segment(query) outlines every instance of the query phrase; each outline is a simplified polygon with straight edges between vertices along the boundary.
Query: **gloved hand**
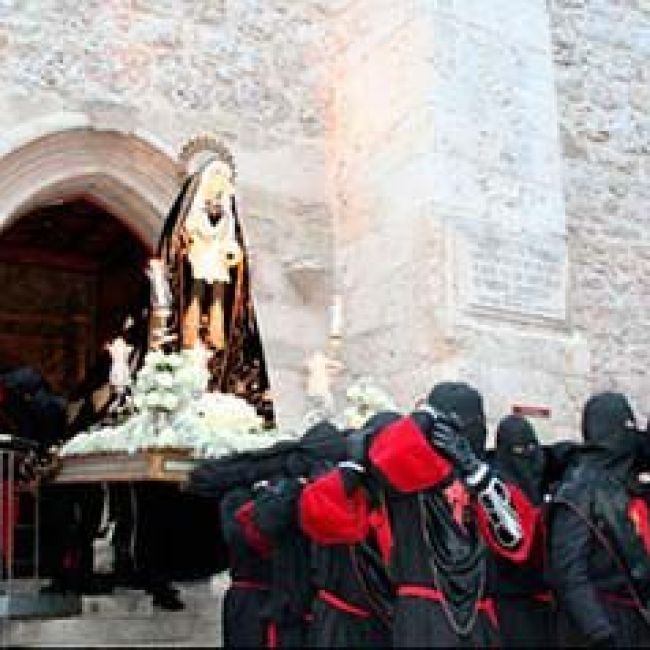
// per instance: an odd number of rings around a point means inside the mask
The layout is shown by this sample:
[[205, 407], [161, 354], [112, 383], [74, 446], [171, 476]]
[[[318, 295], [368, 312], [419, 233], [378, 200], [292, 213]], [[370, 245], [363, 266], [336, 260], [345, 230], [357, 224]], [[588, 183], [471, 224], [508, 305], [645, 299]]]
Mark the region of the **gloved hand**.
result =
[[489, 479], [489, 466], [478, 458], [472, 449], [469, 439], [460, 433], [462, 424], [455, 414], [446, 414], [429, 405], [423, 405], [411, 415], [426, 436], [430, 443], [454, 464], [462, 479], [470, 490], [477, 492], [485, 487]]
[[365, 428], [361, 428], [346, 435], [345, 439], [346, 449], [346, 459], [363, 467], [367, 460], [368, 454], [368, 450], [373, 431]]
[[277, 539], [297, 521], [297, 500], [304, 484], [297, 478], [281, 478], [271, 482], [265, 481], [256, 485], [254, 502], [255, 504], [253, 518], [255, 525], [266, 535], [272, 539]]
[[354, 492], [354, 490], [363, 485], [367, 476], [365, 469], [363, 466], [353, 461], [343, 461], [338, 464], [338, 468], [343, 482], [346, 494], [349, 496]]

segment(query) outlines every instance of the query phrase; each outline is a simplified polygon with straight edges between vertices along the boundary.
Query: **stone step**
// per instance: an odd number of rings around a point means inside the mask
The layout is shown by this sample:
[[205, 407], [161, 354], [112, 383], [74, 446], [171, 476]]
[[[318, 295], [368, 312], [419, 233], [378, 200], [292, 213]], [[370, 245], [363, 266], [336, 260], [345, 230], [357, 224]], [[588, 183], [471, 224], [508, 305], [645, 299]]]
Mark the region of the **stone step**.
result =
[[4, 632], [0, 638], [0, 644], [24, 646], [75, 646], [95, 647], [108, 645], [129, 647], [147, 645], [185, 647], [200, 646], [217, 647], [221, 645], [221, 603], [227, 580], [221, 575], [212, 580], [198, 583], [177, 584], [186, 608], [179, 612], [172, 612], [153, 607], [151, 596], [142, 591], [116, 590], [112, 595], [84, 596], [82, 600], [82, 614], [77, 617], [3, 621]]

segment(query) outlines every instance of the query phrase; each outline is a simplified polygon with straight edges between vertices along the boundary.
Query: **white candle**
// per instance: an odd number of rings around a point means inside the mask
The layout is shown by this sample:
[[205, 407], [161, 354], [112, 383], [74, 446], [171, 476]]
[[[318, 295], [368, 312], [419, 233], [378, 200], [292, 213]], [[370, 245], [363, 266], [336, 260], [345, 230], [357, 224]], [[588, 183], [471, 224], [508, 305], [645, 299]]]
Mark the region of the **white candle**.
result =
[[146, 272], [151, 284], [152, 292], [152, 302], [155, 307], [169, 307], [171, 303], [171, 293], [166, 275], [166, 271], [165, 266], [162, 260], [158, 258], [151, 258], [149, 261], [149, 267]]
[[336, 294], [334, 297], [334, 302], [331, 308], [331, 323], [330, 336], [333, 338], [341, 338], [343, 330], [343, 298], [341, 294]]

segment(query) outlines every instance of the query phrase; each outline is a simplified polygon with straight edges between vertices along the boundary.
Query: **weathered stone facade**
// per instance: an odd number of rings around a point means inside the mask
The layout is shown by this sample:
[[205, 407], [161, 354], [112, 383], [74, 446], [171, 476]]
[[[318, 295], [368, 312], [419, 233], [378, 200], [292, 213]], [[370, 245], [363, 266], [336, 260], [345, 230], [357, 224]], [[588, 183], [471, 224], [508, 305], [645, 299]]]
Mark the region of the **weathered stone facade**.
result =
[[562, 138], [564, 183], [568, 224], [570, 283], [568, 297], [571, 326], [584, 335], [590, 350], [588, 390], [614, 388], [630, 395], [640, 413], [647, 413], [650, 390], [650, 344], [648, 310], [650, 297], [650, 4], [643, 0], [609, 1], [554, 0], [550, 2], [560, 125]]

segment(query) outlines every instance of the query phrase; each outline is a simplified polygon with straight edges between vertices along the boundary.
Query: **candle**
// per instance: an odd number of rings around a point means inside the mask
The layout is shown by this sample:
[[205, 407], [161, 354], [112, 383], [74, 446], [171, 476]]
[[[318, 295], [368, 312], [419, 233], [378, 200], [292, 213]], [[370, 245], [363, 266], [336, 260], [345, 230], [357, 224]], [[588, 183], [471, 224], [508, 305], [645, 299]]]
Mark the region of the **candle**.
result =
[[338, 339], [342, 337], [343, 325], [343, 298], [341, 294], [336, 294], [334, 297], [334, 302], [331, 308], [331, 320], [330, 337]]
[[149, 267], [146, 272], [151, 284], [152, 294], [152, 302], [155, 307], [169, 307], [171, 304], [171, 293], [166, 275], [166, 271], [164, 263], [161, 259], [155, 258], [149, 259]]

